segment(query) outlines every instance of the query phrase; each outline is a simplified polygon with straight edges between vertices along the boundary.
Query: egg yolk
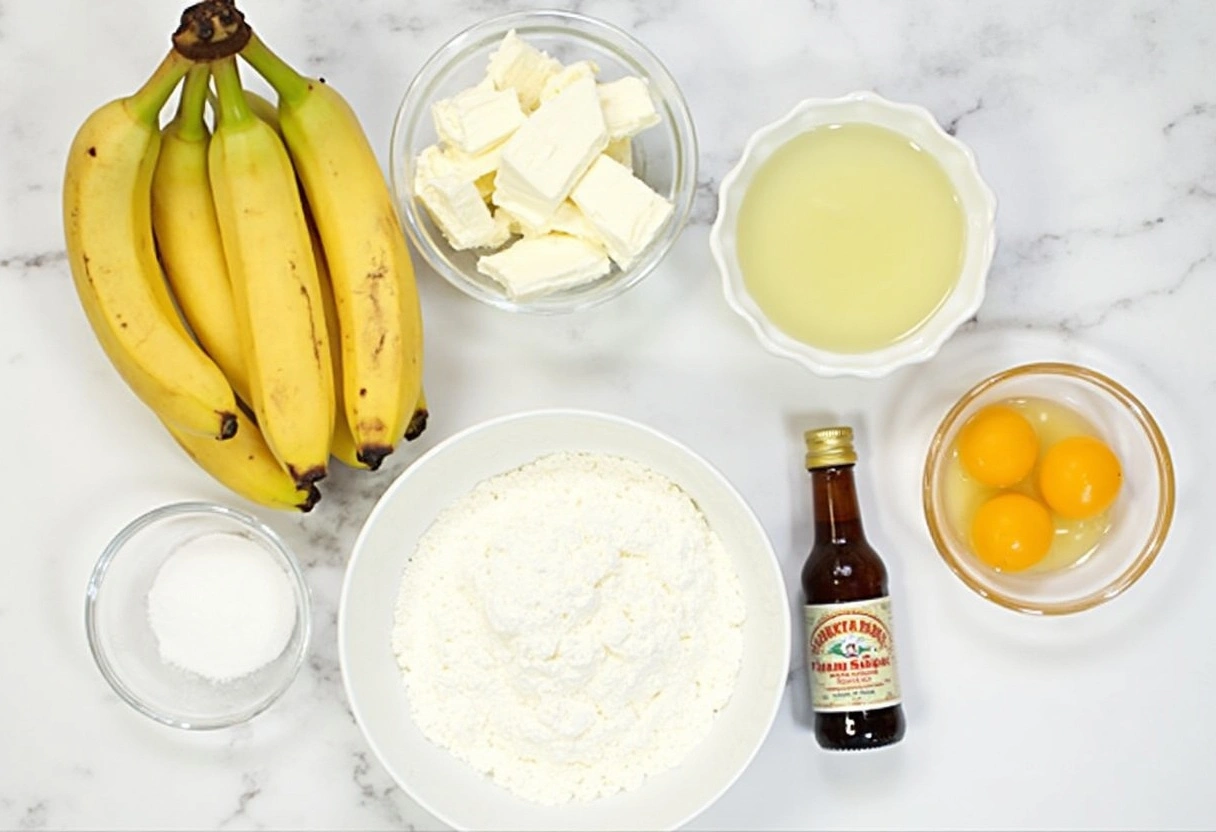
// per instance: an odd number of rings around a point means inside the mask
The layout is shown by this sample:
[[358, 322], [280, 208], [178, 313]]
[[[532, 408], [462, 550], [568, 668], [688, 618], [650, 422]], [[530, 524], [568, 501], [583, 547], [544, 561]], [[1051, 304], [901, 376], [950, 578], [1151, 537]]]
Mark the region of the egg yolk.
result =
[[1087, 436], [1075, 436], [1061, 441], [1050, 447], [1044, 456], [1039, 473], [1039, 489], [1048, 505], [1058, 514], [1069, 519], [1090, 518], [1106, 510], [1115, 500], [1122, 485], [1122, 474], [1120, 462], [1109, 446], [1100, 440]]
[[1038, 439], [1033, 427], [1023, 415], [1008, 405], [990, 405], [979, 411], [967, 421], [960, 432], [957, 446], [960, 462], [967, 474], [982, 484], [997, 488], [1009, 487], [1021, 481], [1031, 472], [1038, 454]]
[[998, 570], [1009, 572], [1021, 571], [1034, 565], [1046, 556], [1053, 540], [1054, 528], [1049, 512], [1041, 503], [1020, 493], [1005, 493], [987, 500], [977, 511], [973, 519], [971, 533], [972, 548], [979, 559]]

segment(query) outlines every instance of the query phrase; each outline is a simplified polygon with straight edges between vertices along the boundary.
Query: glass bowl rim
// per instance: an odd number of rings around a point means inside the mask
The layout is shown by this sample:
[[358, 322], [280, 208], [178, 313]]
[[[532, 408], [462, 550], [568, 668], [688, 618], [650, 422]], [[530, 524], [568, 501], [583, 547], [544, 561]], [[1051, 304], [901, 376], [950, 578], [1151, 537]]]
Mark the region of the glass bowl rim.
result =
[[[226, 728], [246, 722], [263, 712], [281, 697], [293, 683], [306, 657], [311, 638], [311, 597], [304, 574], [294, 554], [279, 534], [251, 514], [222, 504], [203, 501], [182, 501], [153, 508], [132, 520], [109, 541], [91, 571], [86, 590], [85, 607], [85, 626], [89, 650], [102, 676], [118, 696], [136, 711], [161, 724], [186, 730], [203, 731]], [[140, 532], [162, 520], [191, 515], [212, 515], [235, 521], [272, 548], [287, 565], [297, 606], [296, 615], [303, 622], [300, 644], [290, 668], [276, 686], [251, 706], [228, 715], [200, 720], [186, 720], [151, 706], [130, 688], [114, 668], [101, 641], [96, 609], [108, 570], [130, 540]]]
[[[394, 203], [412, 245], [431, 268], [460, 293], [500, 310], [541, 315], [561, 315], [587, 310], [619, 297], [652, 273], [674, 246], [691, 218], [698, 188], [699, 146], [694, 122], [686, 98], [673, 73], [657, 55], [629, 32], [608, 21], [575, 11], [552, 8], [536, 8], [503, 13], [465, 27], [443, 43], [423, 63], [406, 88], [395, 116], [390, 136], [388, 158], [390, 185]], [[396, 151], [408, 122], [416, 122], [423, 103], [422, 94], [455, 66], [455, 60], [470, 40], [538, 24], [547, 20], [557, 25], [570, 24], [576, 37], [592, 39], [610, 51], [634, 58], [639, 55], [656, 67], [669, 83], [673, 95], [663, 95], [663, 102], [674, 116], [671, 132], [677, 179], [684, 178], [683, 186], [673, 194], [674, 213], [662, 231], [638, 261], [627, 270], [618, 270], [602, 279], [610, 282], [602, 291], [570, 298], [568, 303], [544, 303], [545, 298], [516, 300], [487, 290], [470, 280], [464, 271], [446, 261], [419, 228], [420, 212], [406, 207], [413, 201], [412, 185], [403, 182]], [[578, 26], [588, 28], [592, 33], [579, 31]]]
[[[1022, 364], [990, 375], [968, 389], [941, 419], [932, 438], [922, 473], [922, 507], [929, 531], [939, 555], [954, 574], [975, 593], [1007, 609], [1031, 615], [1052, 616], [1072, 614], [1093, 608], [1120, 595], [1136, 582], [1154, 562], [1168, 534], [1175, 510], [1175, 477], [1172, 459], [1165, 437], [1153, 416], [1138, 398], [1122, 385], [1098, 371], [1068, 362], [1043, 361]], [[1061, 376], [1085, 383], [1121, 405], [1123, 411], [1132, 417], [1151, 446], [1160, 494], [1151, 533], [1138, 554], [1114, 579], [1098, 590], [1074, 600], [1045, 603], [1034, 602], [1007, 595], [976, 579], [965, 570], [947, 540], [934, 508], [935, 478], [947, 450], [946, 438], [954, 429], [962, 413], [984, 393], [1010, 380], [1037, 375]]]

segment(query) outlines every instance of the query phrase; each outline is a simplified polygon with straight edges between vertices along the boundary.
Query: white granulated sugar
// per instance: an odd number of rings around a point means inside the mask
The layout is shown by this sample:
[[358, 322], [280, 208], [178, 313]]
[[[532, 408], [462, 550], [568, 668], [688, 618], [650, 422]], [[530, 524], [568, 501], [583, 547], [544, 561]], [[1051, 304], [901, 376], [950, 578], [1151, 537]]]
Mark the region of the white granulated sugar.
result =
[[426, 736], [519, 796], [543, 804], [591, 800], [638, 786], [646, 776], [674, 767], [708, 734], [715, 717], [732, 696], [740, 664], [745, 611], [739, 581], [721, 541], [690, 497], [671, 481], [633, 461], [602, 455], [558, 453], [485, 481], [443, 511], [421, 539], [402, 577], [393, 640], [415, 722]]
[[250, 674], [278, 657], [290, 641], [295, 622], [295, 602], [292, 584], [286, 572], [258, 542], [240, 534], [220, 533], [201, 535], [182, 544], [164, 561], [154, 578], [147, 597], [149, 622], [162, 660], [220, 683]]

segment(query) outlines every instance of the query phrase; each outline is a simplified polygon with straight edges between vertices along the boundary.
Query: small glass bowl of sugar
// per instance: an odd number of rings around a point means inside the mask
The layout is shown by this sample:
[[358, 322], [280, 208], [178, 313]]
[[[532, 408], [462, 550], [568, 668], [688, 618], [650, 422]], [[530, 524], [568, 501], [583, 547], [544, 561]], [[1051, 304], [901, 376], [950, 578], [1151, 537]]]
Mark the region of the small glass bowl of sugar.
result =
[[102, 674], [122, 699], [143, 714], [165, 725], [192, 730], [216, 729], [243, 723], [265, 710], [285, 692], [295, 678], [305, 656], [310, 634], [309, 594], [301, 569], [285, 543], [273, 530], [249, 514], [218, 504], [187, 502], [158, 507], [131, 522], [106, 546], [89, 579], [86, 601], [86, 628], [90, 648]]

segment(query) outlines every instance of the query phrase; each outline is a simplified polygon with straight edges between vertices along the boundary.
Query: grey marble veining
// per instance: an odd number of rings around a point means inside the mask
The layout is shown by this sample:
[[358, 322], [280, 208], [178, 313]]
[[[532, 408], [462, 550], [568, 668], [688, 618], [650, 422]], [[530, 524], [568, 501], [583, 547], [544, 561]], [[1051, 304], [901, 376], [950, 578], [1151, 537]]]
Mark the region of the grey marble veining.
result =
[[[1216, 572], [1197, 524], [1216, 509], [1216, 443], [1207, 424], [1216, 404], [1211, 318], [1216, 304], [1216, 5], [1197, 0], [971, 2], [854, 0], [588, 0], [559, 4], [621, 24], [654, 50], [678, 78], [693, 110], [702, 152], [692, 223], [662, 268], [626, 297], [573, 319], [524, 320], [479, 306], [420, 269], [427, 324], [427, 388], [433, 416], [429, 431], [373, 475], [335, 470], [318, 509], [306, 518], [258, 512], [288, 539], [304, 563], [314, 602], [314, 636], [305, 670], [282, 701], [246, 727], [204, 736], [169, 731], [136, 716], [107, 689], [89, 658], [80, 617], [84, 585], [98, 551], [129, 518], [159, 503], [188, 497], [238, 502], [191, 465], [108, 367], [75, 300], [63, 246], [59, 195], [67, 144], [90, 109], [136, 88], [164, 53], [179, 10], [173, 3], [0, 0], [0, 435], [8, 437], [0, 508], [8, 551], [0, 587], [0, 828], [433, 829], [437, 823], [395, 786], [361, 737], [345, 700], [335, 640], [343, 566], [361, 524], [387, 483], [421, 453], [455, 431], [501, 413], [556, 405], [608, 410], [652, 424], [702, 451], [748, 497], [774, 541], [792, 592], [807, 539], [797, 432], [814, 413], [853, 419], [874, 445], [866, 508], [899, 590], [910, 738], [893, 756], [841, 760], [817, 753], [806, 730], [799, 654], [791, 658], [790, 693], [769, 739], [749, 771], [694, 828], [957, 826], [1211, 828], [1216, 821], [1206, 780], [1216, 720], [1189, 720], [1208, 707], [1216, 666], [1207, 649]], [[706, 242], [719, 184], [752, 132], [805, 99], [861, 89], [922, 105], [972, 149], [998, 197], [998, 248], [983, 309], [935, 361], [876, 383], [819, 379], [765, 354], [723, 303]], [[933, 555], [916, 508], [917, 461], [895, 453], [907, 404], [946, 391], [969, 353], [1011, 344], [1017, 356], [1091, 359], [1134, 388], [1161, 419], [1174, 451], [1181, 491], [1175, 530], [1158, 564], [1128, 596], [1089, 616], [1050, 622], [1011, 617], [968, 595]], [[428, 55], [461, 28], [502, 11], [543, 6], [530, 1], [245, 0], [250, 21], [280, 54], [344, 92], [382, 155], [403, 89]]]

